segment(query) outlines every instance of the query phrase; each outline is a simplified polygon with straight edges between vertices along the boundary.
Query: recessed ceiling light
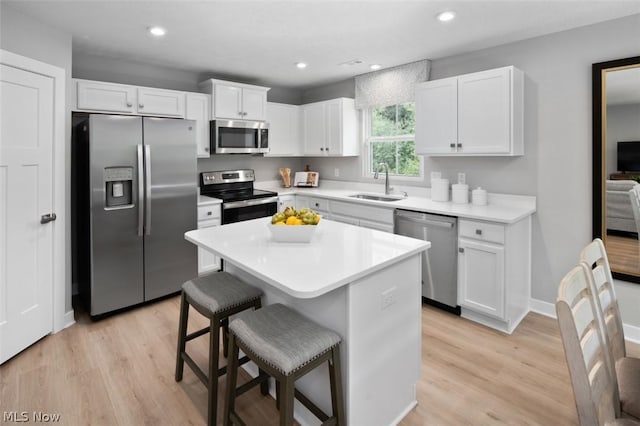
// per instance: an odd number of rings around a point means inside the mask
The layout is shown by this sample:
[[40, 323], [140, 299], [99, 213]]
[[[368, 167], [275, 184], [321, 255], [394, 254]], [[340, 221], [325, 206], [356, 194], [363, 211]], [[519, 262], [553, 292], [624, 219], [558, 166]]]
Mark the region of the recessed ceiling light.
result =
[[377, 70], [381, 68], [381, 65], [377, 64], [372, 64], [370, 67], [371, 70]]
[[307, 64], [303, 62], [298, 62], [295, 64], [297, 68], [302, 69], [306, 68], [307, 66]]
[[157, 37], [164, 36], [166, 33], [166, 29], [162, 27], [158, 26], [154, 26], [148, 28], [149, 33], [155, 36], [159, 36]]
[[454, 19], [456, 15], [455, 12], [451, 11], [446, 11], [437, 15], [437, 19], [442, 22], [446, 22], [450, 21]]

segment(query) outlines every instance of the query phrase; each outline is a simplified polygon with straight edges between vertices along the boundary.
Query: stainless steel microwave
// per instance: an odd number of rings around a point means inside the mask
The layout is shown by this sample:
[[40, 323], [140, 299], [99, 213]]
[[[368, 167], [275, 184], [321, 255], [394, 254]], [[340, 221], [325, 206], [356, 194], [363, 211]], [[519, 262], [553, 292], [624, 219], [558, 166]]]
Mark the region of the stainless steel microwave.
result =
[[269, 152], [268, 134], [269, 132], [269, 124], [262, 121], [232, 120], [221, 120], [220, 119], [210, 121], [210, 152], [213, 154], [224, 154], [265, 153]]

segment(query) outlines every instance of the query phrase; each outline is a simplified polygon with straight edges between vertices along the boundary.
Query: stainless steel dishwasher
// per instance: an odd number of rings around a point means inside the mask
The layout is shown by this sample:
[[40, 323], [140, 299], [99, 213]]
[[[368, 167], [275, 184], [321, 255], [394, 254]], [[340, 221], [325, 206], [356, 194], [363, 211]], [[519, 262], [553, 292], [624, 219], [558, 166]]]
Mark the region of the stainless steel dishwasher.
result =
[[422, 294], [424, 302], [441, 308], [459, 315], [460, 311], [457, 300], [457, 218], [448, 216], [406, 210], [396, 209], [394, 215], [394, 233], [431, 242], [431, 247], [422, 253]]

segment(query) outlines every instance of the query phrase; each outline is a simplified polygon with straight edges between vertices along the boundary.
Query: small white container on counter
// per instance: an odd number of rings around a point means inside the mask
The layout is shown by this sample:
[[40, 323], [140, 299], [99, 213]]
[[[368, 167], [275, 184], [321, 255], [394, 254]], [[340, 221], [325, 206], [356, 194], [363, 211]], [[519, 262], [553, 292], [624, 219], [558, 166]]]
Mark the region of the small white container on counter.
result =
[[480, 187], [478, 187], [472, 191], [472, 204], [475, 205], [486, 205], [488, 201], [487, 193], [488, 192]]
[[462, 204], [467, 204], [469, 201], [469, 188], [467, 184], [458, 183], [452, 185], [452, 199], [453, 203]]
[[431, 182], [432, 187], [431, 190], [431, 197], [433, 201], [445, 202], [449, 201], [449, 179], [433, 179]]

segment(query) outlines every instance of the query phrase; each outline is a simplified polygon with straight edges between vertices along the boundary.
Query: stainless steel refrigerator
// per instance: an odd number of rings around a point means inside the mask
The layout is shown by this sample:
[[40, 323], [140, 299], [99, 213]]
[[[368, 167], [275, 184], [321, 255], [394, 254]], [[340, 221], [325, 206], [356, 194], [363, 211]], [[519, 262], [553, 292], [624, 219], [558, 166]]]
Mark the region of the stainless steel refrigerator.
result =
[[76, 212], [72, 227], [74, 245], [73, 254], [74, 261], [73, 272], [91, 315], [96, 316], [164, 296], [179, 291], [183, 282], [197, 276], [197, 252], [195, 246], [184, 240], [184, 232], [197, 228], [197, 182], [195, 122], [188, 120], [94, 114], [74, 117], [72, 157], [73, 167], [72, 210]]

